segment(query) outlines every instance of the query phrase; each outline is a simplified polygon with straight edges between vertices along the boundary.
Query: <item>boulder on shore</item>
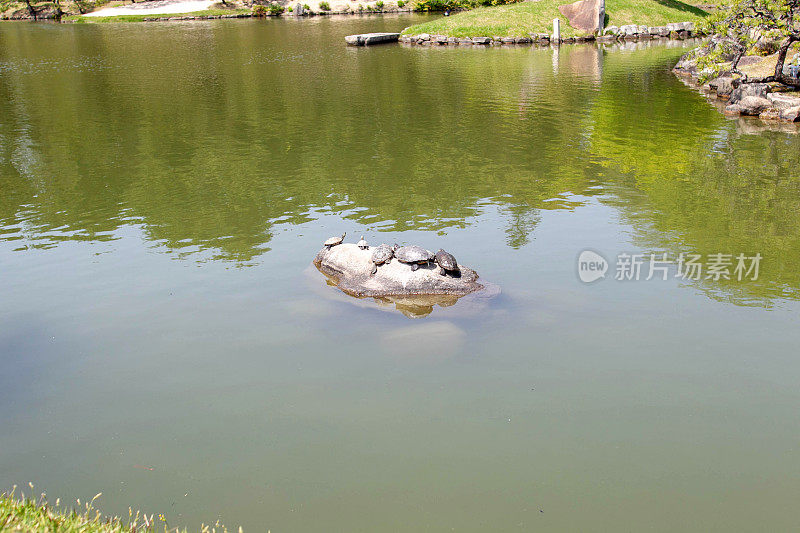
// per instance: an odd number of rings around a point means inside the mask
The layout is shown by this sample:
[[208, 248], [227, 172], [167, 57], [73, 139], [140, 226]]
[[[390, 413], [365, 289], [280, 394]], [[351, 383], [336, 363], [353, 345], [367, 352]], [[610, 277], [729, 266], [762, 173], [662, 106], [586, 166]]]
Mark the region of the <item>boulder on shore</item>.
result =
[[389, 264], [380, 265], [375, 275], [371, 274], [374, 266], [371, 259], [374, 248], [362, 250], [356, 244], [345, 243], [329, 248], [325, 247], [319, 251], [314, 260], [314, 265], [343, 291], [354, 296], [363, 297], [405, 296], [422, 295], [447, 295], [462, 296], [481, 289], [483, 285], [477, 282], [478, 274], [470, 268], [460, 265], [460, 277], [454, 277], [449, 274], [443, 277], [437, 265], [422, 265], [415, 271], [411, 271], [411, 265], [400, 262], [394, 257]]
[[757, 97], [765, 100], [769, 91], [769, 86], [765, 83], [747, 83], [745, 84], [741, 84], [732, 91], [730, 97], [730, 104], [737, 104], [748, 96]]
[[783, 121], [795, 123], [796, 122], [800, 122], [800, 106], [780, 110], [779, 118]]
[[751, 96], [747, 95], [734, 105], [738, 105], [741, 115], [757, 116], [766, 110], [772, 107], [772, 103], [768, 99], [757, 96]]
[[733, 77], [723, 76], [711, 80], [708, 84], [711, 89], [715, 91], [717, 96], [723, 98], [729, 97], [737, 85]]
[[792, 94], [774, 93], [769, 93], [766, 97], [771, 101], [772, 105], [779, 109], [787, 109], [800, 106], [800, 96], [790, 95]]
[[568, 19], [570, 26], [577, 29], [588, 33], [601, 32], [603, 28], [605, 15], [605, 0], [579, 0], [570, 4], [562, 5], [558, 7], [559, 11]]

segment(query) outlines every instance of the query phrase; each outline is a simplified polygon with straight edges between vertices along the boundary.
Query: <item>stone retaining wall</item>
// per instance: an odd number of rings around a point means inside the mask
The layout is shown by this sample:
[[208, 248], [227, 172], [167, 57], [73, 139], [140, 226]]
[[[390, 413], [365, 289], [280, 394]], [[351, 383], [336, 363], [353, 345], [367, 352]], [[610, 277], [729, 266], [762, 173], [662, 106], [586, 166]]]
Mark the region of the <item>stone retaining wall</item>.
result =
[[401, 35], [399, 39], [401, 43], [416, 45], [527, 45], [536, 44], [540, 45], [597, 42], [635, 41], [658, 39], [683, 39], [702, 36], [696, 33], [692, 22], [681, 22], [659, 27], [653, 27], [630, 25], [620, 27], [612, 26], [605, 29], [603, 35], [589, 35], [563, 38], [559, 41], [548, 34], [532, 33], [527, 37], [514, 37], [487, 36], [465, 37], [461, 38], [427, 34], [413, 35]]
[[695, 35], [695, 27], [693, 22], [679, 22], [677, 23], [670, 23], [664, 26], [651, 27], [639, 25], [608, 26], [603, 33], [603, 37], [609, 36], [626, 40], [632, 40], [664, 37], [681, 38], [691, 37]]

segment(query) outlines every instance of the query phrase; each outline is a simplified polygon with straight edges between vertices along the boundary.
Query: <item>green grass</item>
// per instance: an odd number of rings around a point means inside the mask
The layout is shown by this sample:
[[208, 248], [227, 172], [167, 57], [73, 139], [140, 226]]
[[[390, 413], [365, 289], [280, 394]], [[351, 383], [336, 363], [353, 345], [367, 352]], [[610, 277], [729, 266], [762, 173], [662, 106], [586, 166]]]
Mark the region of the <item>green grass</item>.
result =
[[237, 8], [235, 9], [211, 9], [200, 11], [184, 13], [164, 14], [123, 15], [98, 17], [89, 17], [77, 15], [67, 16], [61, 20], [78, 23], [103, 23], [126, 22], [140, 22], [168, 17], [195, 16], [212, 16], [225, 15], [248, 14], [252, 13], [252, 9]]
[[[146, 532], [185, 533], [186, 529], [178, 529], [169, 525], [163, 515], [146, 515], [129, 510], [129, 516], [124, 520], [119, 517], [106, 517], [93, 507], [101, 494], [97, 495], [89, 502], [76, 501], [77, 507], [69, 509], [61, 509], [58, 500], [52, 507], [44, 495], [25, 497], [22, 493], [15, 495], [16, 488], [9, 493], [0, 493], [0, 532], [93, 533], [125, 533]], [[227, 533], [228, 529], [218, 523], [213, 526], [201, 526], [200, 531], [204, 533]]]
[[[569, 26], [567, 19], [558, 11], [558, 6], [566, 3], [570, 0], [535, 0], [513, 4], [479, 8], [410, 27], [402, 33], [414, 35], [424, 33], [457, 37], [492, 36], [527, 37], [529, 33], [552, 33], [552, 20], [557, 17], [561, 20], [562, 36], [567, 37], [575, 36], [582, 33]], [[607, 0], [606, 5], [607, 19], [606, 26], [632, 24], [659, 26], [671, 22], [697, 21], [708, 15], [707, 11], [676, 0]]]

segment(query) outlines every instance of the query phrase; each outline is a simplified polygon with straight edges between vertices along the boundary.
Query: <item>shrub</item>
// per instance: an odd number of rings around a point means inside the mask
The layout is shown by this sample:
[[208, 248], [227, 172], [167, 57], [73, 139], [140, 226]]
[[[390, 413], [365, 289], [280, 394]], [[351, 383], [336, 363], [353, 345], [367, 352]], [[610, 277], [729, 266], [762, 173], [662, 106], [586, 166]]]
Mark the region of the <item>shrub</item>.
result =
[[319, 9], [322, 11], [329, 11], [332, 9], [331, 8], [330, 4], [326, 1], [321, 1], [319, 4]]
[[375, 6], [378, 10], [382, 10], [383, 9], [385, 4], [384, 3], [382, 0], [378, 0], [375, 5]]
[[[284, 12], [285, 8], [281, 5], [275, 2], [272, 2], [268, 7], [269, 13], [274, 16], [280, 15]], [[290, 6], [289, 10], [293, 9]]]
[[397, 3], [398, 8], [403, 8], [405, 6], [406, 2], [403, 0], [398, 0]]
[[443, 11], [446, 9], [451, 9], [455, 6], [455, 2], [450, 0], [415, 0], [413, 6], [413, 10], [421, 12], [428, 11]]
[[266, 6], [258, 4], [257, 4], [253, 6], [252, 10], [253, 16], [260, 18], [264, 17], [267, 15], [268, 11], [266, 7]]

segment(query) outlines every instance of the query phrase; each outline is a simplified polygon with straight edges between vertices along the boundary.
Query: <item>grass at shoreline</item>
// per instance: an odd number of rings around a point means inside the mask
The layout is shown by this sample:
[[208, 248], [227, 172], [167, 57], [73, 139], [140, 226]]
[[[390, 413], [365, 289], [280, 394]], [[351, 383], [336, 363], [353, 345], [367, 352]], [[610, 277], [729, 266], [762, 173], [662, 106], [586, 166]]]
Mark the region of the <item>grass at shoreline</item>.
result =
[[[129, 517], [125, 522], [119, 517], [106, 517], [92, 506], [101, 494], [96, 495], [90, 502], [77, 502], [77, 508], [60, 508], [58, 499], [52, 507], [44, 495], [26, 497], [21, 492], [16, 496], [16, 487], [9, 493], [0, 493], [0, 532], [39, 532], [78, 533], [123, 533], [146, 532], [184, 533], [188, 530], [169, 526], [163, 515], [147, 515], [129, 510]], [[227, 527], [219, 524], [212, 526], [201, 526], [200, 531], [204, 533], [228, 533]]]
[[[583, 33], [569, 26], [567, 19], [558, 11], [558, 7], [569, 0], [535, 0], [512, 4], [481, 8], [457, 13], [451, 16], [412, 26], [402, 33], [407, 34], [416, 34], [425, 33], [455, 37], [492, 36], [526, 37], [531, 33], [552, 33], [552, 20], [558, 17], [561, 21], [562, 36], [567, 37], [577, 36]], [[708, 14], [704, 10], [677, 0], [606, 0], [607, 26], [613, 25], [636, 24], [652, 26], [660, 26], [670, 22], [699, 21]]]

